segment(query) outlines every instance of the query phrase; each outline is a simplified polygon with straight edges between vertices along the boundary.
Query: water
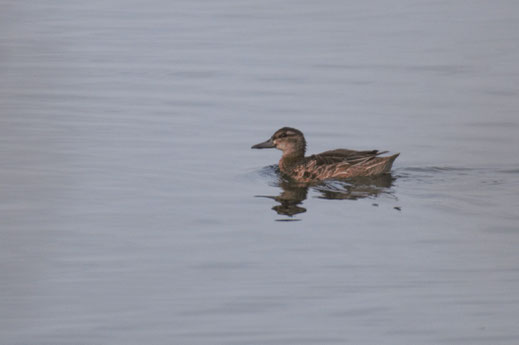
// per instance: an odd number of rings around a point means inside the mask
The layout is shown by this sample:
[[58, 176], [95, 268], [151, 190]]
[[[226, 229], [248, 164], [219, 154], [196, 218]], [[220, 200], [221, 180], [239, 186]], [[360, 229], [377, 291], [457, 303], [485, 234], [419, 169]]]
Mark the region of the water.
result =
[[[5, 344], [393, 344], [519, 344], [519, 148], [519, 67], [519, 7], [515, 1], [372, 1], [368, 2], [260, 1], [5, 1], [0, 2], [0, 277], [0, 343]], [[385, 149], [400, 153], [391, 176], [374, 181], [334, 182], [303, 189], [280, 180], [274, 165], [281, 155], [275, 150], [250, 151], [250, 146], [268, 138], [277, 128], [288, 125], [304, 131], [311, 154], [339, 147], [355, 149]]]

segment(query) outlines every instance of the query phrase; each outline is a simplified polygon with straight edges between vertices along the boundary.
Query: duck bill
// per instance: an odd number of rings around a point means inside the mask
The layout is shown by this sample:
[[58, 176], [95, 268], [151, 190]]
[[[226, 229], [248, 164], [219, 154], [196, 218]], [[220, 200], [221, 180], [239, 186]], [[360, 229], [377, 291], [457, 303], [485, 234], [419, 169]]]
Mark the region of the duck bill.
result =
[[266, 141], [252, 146], [251, 148], [254, 149], [274, 148], [275, 148], [275, 145], [271, 137], [270, 139]]

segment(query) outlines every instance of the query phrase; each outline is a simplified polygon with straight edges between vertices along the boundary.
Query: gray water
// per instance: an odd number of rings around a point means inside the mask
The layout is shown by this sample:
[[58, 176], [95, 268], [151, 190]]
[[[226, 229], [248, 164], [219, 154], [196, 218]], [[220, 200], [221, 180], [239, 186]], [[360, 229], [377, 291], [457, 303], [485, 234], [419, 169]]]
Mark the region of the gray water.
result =
[[[5, 0], [0, 5], [0, 343], [8, 345], [115, 344], [519, 344], [519, 6], [516, 1], [241, 1]], [[277, 175], [278, 150], [249, 150], [284, 125], [304, 131], [312, 154], [337, 147], [400, 151], [391, 175], [375, 181], [332, 182], [307, 188], [295, 187]]]

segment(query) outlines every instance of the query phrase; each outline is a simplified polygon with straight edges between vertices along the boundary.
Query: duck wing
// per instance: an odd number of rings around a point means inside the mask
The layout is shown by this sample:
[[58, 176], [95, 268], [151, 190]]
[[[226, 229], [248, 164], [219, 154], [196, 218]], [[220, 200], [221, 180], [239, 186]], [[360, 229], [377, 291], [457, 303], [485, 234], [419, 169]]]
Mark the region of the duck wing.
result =
[[373, 159], [379, 155], [389, 152], [387, 151], [370, 150], [368, 151], [360, 151], [344, 149], [335, 149], [310, 156], [305, 159], [307, 163], [314, 161], [316, 166], [322, 165], [326, 165], [338, 163], [346, 163], [352, 165], [364, 163]]

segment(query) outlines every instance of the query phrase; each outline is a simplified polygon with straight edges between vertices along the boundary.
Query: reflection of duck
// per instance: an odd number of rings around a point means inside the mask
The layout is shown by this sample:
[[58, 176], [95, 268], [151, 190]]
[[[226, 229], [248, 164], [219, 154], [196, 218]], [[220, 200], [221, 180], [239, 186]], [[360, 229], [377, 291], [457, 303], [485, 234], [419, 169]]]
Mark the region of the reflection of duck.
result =
[[262, 143], [257, 144], [251, 147], [256, 149], [267, 148], [276, 148], [283, 151], [283, 155], [279, 163], [279, 167], [282, 172], [296, 181], [306, 183], [329, 179], [342, 179], [360, 176], [374, 176], [390, 172], [393, 163], [399, 154], [385, 157], [377, 157], [388, 151], [380, 152], [378, 150], [364, 151], [358, 151], [343, 149], [337, 149], [306, 157], [305, 158], [306, 142], [302, 132], [294, 128], [284, 127], [275, 132], [273, 136], [268, 140]]
[[355, 200], [370, 197], [376, 197], [382, 194], [392, 194], [390, 189], [395, 179], [389, 174], [385, 174], [372, 177], [365, 177], [353, 178], [346, 181], [331, 181], [319, 184], [315, 184], [310, 187], [308, 184], [302, 184], [280, 178], [279, 183], [275, 184], [282, 189], [281, 193], [277, 196], [259, 196], [269, 198], [276, 201], [280, 204], [271, 208], [280, 215], [293, 216], [300, 213], [306, 212], [307, 209], [300, 206], [307, 197], [309, 187], [319, 194], [318, 198], [325, 199], [342, 199]]
[[271, 208], [281, 215], [293, 216], [293, 215], [306, 212], [306, 208], [298, 206], [307, 198], [308, 186], [303, 186], [287, 181], [281, 180], [278, 186], [282, 188], [282, 192], [277, 196], [258, 196], [263, 197], [270, 198], [280, 203], [279, 204]]
[[314, 189], [322, 194], [318, 198], [327, 199], [342, 199], [355, 200], [370, 197], [376, 197], [382, 194], [391, 194], [390, 188], [395, 180], [390, 174], [384, 174], [371, 177], [361, 177], [353, 178], [347, 181], [336, 181], [333, 183], [328, 183], [312, 187]]

